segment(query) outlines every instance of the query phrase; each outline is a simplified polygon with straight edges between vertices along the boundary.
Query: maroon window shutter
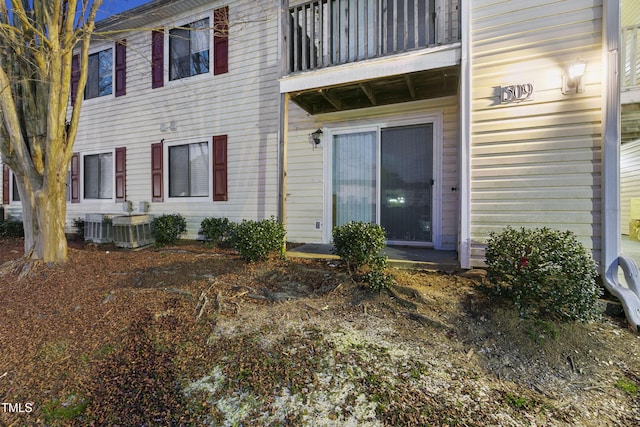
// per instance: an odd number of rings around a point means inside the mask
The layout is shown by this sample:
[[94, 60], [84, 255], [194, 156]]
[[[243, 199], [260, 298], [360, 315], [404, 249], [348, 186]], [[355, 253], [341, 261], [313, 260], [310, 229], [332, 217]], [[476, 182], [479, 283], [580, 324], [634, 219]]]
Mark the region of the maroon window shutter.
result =
[[115, 96], [117, 97], [126, 95], [126, 40], [121, 40], [116, 43], [115, 48]]
[[3, 204], [8, 205], [10, 202], [9, 192], [10, 190], [10, 170], [8, 166], [7, 165], [3, 165], [2, 184], [2, 193], [3, 191], [2, 202]]
[[79, 153], [74, 153], [72, 157], [71, 164], [71, 178], [70, 182], [71, 186], [71, 203], [80, 203], [80, 193], [79, 195], [80, 187], [80, 157]]
[[153, 30], [152, 35], [152, 88], [162, 87], [164, 84], [164, 30]]
[[152, 157], [151, 161], [152, 185], [152, 202], [163, 202], [163, 142], [152, 144]]
[[213, 189], [214, 187], [213, 196], [213, 201], [228, 201], [227, 170], [227, 135], [213, 136]]
[[228, 42], [229, 38], [228, 31], [229, 30], [228, 19], [229, 13], [228, 6], [214, 10], [214, 50], [213, 54], [214, 64], [214, 75], [222, 74], [228, 72]]
[[117, 147], [115, 150], [115, 172], [116, 202], [124, 202], [126, 199], [126, 147]]
[[76, 96], [77, 96], [79, 80], [80, 76], [80, 68], [79, 55], [73, 55], [72, 59], [71, 80], [71, 86], [70, 90], [71, 94], [71, 103], [75, 103]]

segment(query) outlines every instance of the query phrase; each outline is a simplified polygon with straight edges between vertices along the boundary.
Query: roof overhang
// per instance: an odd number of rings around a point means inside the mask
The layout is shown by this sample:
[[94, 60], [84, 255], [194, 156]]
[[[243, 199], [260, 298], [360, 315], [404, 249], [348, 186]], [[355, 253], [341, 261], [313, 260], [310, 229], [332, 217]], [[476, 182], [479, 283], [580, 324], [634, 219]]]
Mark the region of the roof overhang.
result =
[[111, 31], [123, 31], [135, 29], [138, 30], [153, 27], [159, 22], [170, 20], [183, 13], [187, 10], [195, 9], [206, 5], [211, 4], [211, 0], [153, 0], [139, 6], [96, 22], [96, 33]]

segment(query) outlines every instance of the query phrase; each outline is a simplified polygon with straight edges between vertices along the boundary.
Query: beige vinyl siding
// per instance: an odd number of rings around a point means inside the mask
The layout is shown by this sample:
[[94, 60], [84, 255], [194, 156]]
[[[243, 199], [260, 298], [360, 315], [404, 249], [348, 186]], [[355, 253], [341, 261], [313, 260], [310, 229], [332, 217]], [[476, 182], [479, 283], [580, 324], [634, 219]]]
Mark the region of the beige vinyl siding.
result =
[[637, 0], [621, 0], [621, 26], [624, 27], [634, 25], [640, 23], [640, 2]]
[[621, 231], [623, 235], [629, 235], [630, 205], [630, 198], [640, 198], [640, 168], [637, 166], [640, 165], [640, 140], [631, 142], [621, 145], [620, 164], [620, 187]]
[[[472, 266], [483, 265], [484, 245], [489, 233], [499, 231], [508, 225], [516, 227], [549, 227], [573, 230], [583, 244], [592, 249], [597, 260], [600, 244], [601, 84], [601, 2], [590, 0], [560, 1], [556, 0], [504, 2], [487, 0], [474, 2], [471, 11], [472, 29], [471, 184], [471, 220]], [[585, 93], [565, 95], [561, 92], [562, 78], [567, 66], [578, 58], [588, 61]], [[500, 86], [529, 83], [534, 85], [533, 101], [501, 105]]]
[[[172, 24], [180, 25], [202, 18], [206, 13], [211, 19], [213, 9], [228, 5], [230, 12], [229, 73], [213, 76], [213, 69], [207, 74], [166, 82], [164, 87], [151, 89], [151, 31], [135, 31], [117, 36], [127, 40], [127, 94], [122, 97], [105, 97], [84, 102], [79, 130], [74, 152], [109, 150], [123, 146], [127, 147], [127, 199], [134, 203], [135, 214], [140, 201], [150, 202], [149, 214], [180, 213], [188, 219], [188, 237], [195, 237], [202, 219], [208, 217], [227, 217], [232, 220], [267, 218], [277, 213], [278, 151], [278, 57], [277, 5], [273, 2], [262, 2], [258, 8], [253, 1], [241, 0], [228, 2], [212, 2], [205, 8], [187, 11], [171, 19]], [[165, 144], [180, 143], [211, 142], [213, 135], [228, 135], [228, 202], [214, 202], [209, 198], [184, 201], [168, 198], [165, 184], [165, 202], [151, 202], [151, 144], [164, 140]], [[84, 202], [77, 204], [68, 203], [68, 220], [89, 212], [122, 213], [121, 204]], [[169, 25], [169, 21], [157, 21], [157, 27]], [[176, 131], [162, 128], [169, 128], [171, 122], [175, 123]], [[166, 155], [164, 161], [166, 179], [168, 159]], [[167, 57], [167, 43], [165, 39], [165, 64]]]
[[[441, 112], [443, 121], [442, 138], [442, 246], [447, 249], [454, 249], [457, 241], [457, 200], [458, 174], [457, 170], [458, 112], [456, 97], [435, 99], [321, 115], [313, 117], [308, 115], [293, 103], [289, 104], [289, 127], [287, 183], [287, 239], [296, 242], [321, 242], [323, 229], [315, 230], [315, 221], [323, 221], [328, 206], [323, 208], [324, 198], [324, 147], [330, 143], [326, 135], [321, 147], [313, 147], [308, 136], [315, 130], [324, 126], [334, 127], [349, 125], [357, 126], [367, 123], [390, 121], [415, 114]], [[322, 227], [331, 226], [322, 222]]]
[[[314, 147], [310, 140], [309, 135], [323, 124], [307, 114], [293, 102], [289, 102], [288, 154], [286, 186], [286, 206], [287, 240], [294, 242], [322, 242], [322, 233], [325, 226], [332, 226], [323, 222], [324, 185], [323, 174], [324, 148], [329, 142], [327, 137], [319, 147]], [[321, 229], [315, 228], [316, 221], [321, 221]]]

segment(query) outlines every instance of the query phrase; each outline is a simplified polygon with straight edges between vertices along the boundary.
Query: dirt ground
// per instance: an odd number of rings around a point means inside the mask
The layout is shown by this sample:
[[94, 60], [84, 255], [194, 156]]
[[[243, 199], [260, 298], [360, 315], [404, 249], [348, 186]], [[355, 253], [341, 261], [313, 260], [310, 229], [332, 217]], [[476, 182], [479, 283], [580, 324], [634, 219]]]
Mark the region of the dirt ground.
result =
[[[132, 251], [73, 242], [65, 266], [40, 266], [21, 282], [10, 272], [0, 276], [0, 426], [412, 426], [640, 426], [640, 339], [621, 318], [605, 316], [592, 324], [560, 324], [520, 320], [510, 306], [488, 301], [476, 286], [483, 278], [482, 271], [461, 272], [393, 271], [398, 285], [391, 293], [373, 294], [349, 279], [337, 261], [292, 259], [245, 264], [234, 251], [209, 247], [197, 242], [183, 242], [175, 246]], [[0, 240], [0, 264], [20, 257], [22, 241]]]

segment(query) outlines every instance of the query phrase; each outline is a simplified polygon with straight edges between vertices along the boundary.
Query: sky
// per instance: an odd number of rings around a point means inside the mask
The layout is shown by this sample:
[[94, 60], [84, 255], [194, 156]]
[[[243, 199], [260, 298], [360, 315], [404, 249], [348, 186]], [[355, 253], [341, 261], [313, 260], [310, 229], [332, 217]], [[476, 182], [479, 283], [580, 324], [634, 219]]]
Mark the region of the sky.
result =
[[150, 2], [152, 0], [103, 0], [103, 2], [98, 13], [97, 20], [100, 20], [112, 15], [131, 9], [140, 5], [146, 3]]

